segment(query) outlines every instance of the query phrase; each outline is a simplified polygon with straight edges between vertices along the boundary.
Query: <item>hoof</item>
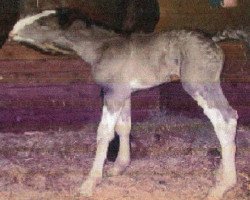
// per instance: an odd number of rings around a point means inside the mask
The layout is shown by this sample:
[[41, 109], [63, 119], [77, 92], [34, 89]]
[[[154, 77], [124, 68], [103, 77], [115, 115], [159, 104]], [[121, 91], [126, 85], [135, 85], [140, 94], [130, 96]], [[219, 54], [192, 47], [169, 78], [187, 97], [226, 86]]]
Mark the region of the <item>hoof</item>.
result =
[[204, 199], [207, 200], [221, 200], [223, 197], [223, 193], [216, 191], [218, 192], [214, 191], [213, 192], [213, 188], [208, 194], [206, 198]]
[[93, 192], [96, 187], [96, 186], [100, 181], [100, 179], [98, 178], [88, 178], [82, 185], [80, 188], [80, 192], [79, 190], [81, 196], [87, 197], [91, 197], [93, 194]]
[[223, 195], [235, 185], [235, 183], [228, 184], [224, 183], [224, 184], [221, 183], [217, 185], [213, 188], [212, 187], [208, 194], [206, 200], [219, 200], [223, 198]]
[[108, 176], [117, 176], [122, 174], [125, 170], [129, 164], [127, 163], [123, 164], [114, 164], [114, 166], [108, 170]]
[[114, 176], [116, 176], [121, 175], [124, 170], [120, 169], [122, 168], [116, 167], [115, 166], [113, 167], [112, 168], [108, 170], [107, 175], [111, 177]]

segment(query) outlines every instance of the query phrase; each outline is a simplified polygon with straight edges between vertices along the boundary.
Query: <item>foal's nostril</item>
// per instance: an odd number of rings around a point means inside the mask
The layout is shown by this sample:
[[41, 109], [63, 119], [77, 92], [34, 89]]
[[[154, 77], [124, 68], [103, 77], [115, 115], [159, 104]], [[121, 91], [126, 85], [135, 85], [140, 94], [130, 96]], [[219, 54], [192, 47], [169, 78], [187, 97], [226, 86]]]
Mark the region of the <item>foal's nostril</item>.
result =
[[9, 33], [9, 38], [12, 38], [17, 35], [17, 34], [12, 31]]

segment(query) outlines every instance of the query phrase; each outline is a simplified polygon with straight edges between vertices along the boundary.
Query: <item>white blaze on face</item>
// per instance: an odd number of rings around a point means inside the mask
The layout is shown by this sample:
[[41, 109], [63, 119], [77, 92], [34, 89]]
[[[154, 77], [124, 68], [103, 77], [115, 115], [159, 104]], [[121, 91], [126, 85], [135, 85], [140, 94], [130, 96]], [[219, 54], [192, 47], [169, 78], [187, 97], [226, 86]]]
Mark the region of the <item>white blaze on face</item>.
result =
[[21, 29], [22, 30], [25, 26], [30, 25], [40, 18], [48, 16], [52, 14], [54, 14], [57, 12], [54, 10], [46, 10], [41, 13], [31, 16], [29, 16], [19, 20], [14, 26], [12, 30], [9, 35], [11, 37], [14, 39], [15, 39], [15, 37]]

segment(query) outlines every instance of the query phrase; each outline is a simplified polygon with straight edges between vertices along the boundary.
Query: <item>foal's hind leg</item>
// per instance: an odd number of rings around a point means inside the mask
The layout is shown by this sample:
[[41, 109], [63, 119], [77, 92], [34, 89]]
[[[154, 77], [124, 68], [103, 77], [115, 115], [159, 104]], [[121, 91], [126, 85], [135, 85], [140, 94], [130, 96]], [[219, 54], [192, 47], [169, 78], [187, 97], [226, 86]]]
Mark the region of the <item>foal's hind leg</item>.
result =
[[104, 163], [107, 155], [107, 152], [110, 141], [114, 138], [114, 129], [118, 119], [121, 111], [124, 104], [124, 100], [112, 98], [113, 97], [106, 97], [104, 100], [104, 104], [103, 108], [101, 121], [98, 128], [97, 133], [97, 146], [96, 155], [92, 168], [88, 177], [81, 187], [80, 192], [82, 195], [87, 196], [91, 196], [96, 185], [101, 181], [103, 170]]
[[115, 127], [115, 130], [119, 136], [120, 140], [120, 145], [118, 155], [113, 167], [109, 172], [110, 176], [111, 174], [112, 176], [121, 174], [129, 164], [130, 162], [130, 151], [129, 136], [131, 128], [131, 101], [129, 97], [125, 102], [125, 103], [122, 109], [119, 117]]
[[219, 170], [217, 176], [217, 181], [215, 187], [211, 189], [208, 195], [208, 199], [218, 199], [222, 198], [224, 193], [229, 189], [235, 185], [237, 180], [236, 176], [235, 157], [235, 153], [236, 149], [235, 140], [237, 121], [237, 112], [230, 107], [223, 93], [219, 83], [213, 83], [204, 85], [198, 84], [183, 84], [184, 88], [198, 103], [203, 109], [205, 114], [210, 120], [214, 128], [216, 134], [219, 140], [221, 146], [221, 150], [222, 158]]

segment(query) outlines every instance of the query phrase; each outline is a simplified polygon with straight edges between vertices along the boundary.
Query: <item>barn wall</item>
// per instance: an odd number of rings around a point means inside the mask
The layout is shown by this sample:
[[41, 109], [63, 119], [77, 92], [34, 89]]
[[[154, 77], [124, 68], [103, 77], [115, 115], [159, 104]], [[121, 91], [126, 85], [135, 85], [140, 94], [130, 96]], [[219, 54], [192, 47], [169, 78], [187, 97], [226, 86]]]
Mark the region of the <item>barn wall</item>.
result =
[[216, 8], [212, 8], [208, 0], [158, 0], [160, 5], [160, 20], [156, 28], [158, 30], [183, 29], [197, 29], [202, 30], [206, 32], [213, 33], [217, 31], [222, 30], [229, 27], [232, 28], [236, 28], [242, 26], [250, 26], [250, 1], [246, 0], [239, 0], [239, 5], [234, 8], [221, 8], [223, 7]]

